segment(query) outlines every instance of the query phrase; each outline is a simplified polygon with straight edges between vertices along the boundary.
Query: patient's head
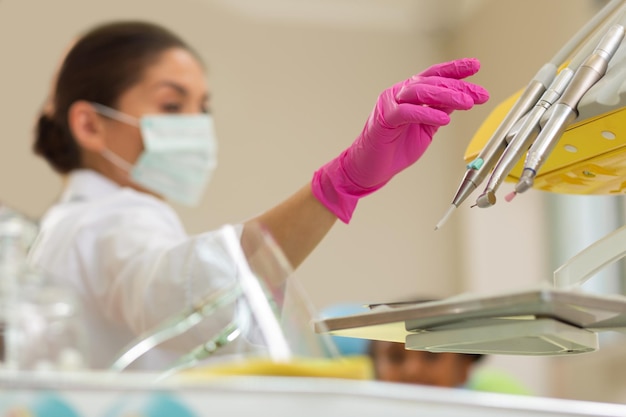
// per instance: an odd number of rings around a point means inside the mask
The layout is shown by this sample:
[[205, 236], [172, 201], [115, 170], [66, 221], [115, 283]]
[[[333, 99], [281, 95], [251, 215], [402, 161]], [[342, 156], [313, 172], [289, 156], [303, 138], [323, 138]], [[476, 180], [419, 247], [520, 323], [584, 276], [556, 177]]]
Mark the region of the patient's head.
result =
[[376, 378], [383, 381], [409, 383], [446, 387], [459, 387], [464, 385], [468, 380], [473, 366], [481, 359], [483, 355], [456, 353], [436, 353], [424, 351], [406, 350], [403, 343], [383, 341], [371, 341], [369, 348], [369, 353], [373, 361]]
[[[458, 353], [435, 353], [424, 351], [406, 350], [404, 343], [361, 339], [349, 337], [333, 336], [334, 341], [340, 353], [345, 356], [358, 355], [369, 355], [372, 360], [376, 379], [384, 381], [408, 383], [446, 387], [460, 387], [466, 384], [475, 365], [479, 362], [483, 355]], [[362, 304], [339, 304], [325, 309], [323, 316], [328, 317], [340, 317], [363, 313], [371, 310]], [[387, 304], [387, 306], [394, 305], [416, 304], [436, 300], [431, 298], [414, 298], [409, 301]]]

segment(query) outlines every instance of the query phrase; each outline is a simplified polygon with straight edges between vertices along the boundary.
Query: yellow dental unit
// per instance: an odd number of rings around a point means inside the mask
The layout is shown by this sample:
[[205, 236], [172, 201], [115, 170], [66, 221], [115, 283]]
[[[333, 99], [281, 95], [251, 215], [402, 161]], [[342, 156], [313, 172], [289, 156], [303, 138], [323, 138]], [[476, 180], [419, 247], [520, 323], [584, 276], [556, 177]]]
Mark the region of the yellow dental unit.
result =
[[626, 0], [612, 0], [536, 73], [527, 86], [502, 103], [488, 116], [471, 141], [464, 156], [467, 168], [448, 211], [437, 225], [436, 230], [477, 188], [484, 187], [474, 204], [481, 208], [493, 206], [497, 202], [496, 193], [503, 182], [517, 182], [512, 192], [505, 196], [507, 201], [531, 188], [558, 193], [581, 194], [621, 194], [626, 188], [626, 49], [624, 44], [626, 13]]
[[[615, 73], [624, 74], [624, 62], [620, 59], [617, 65], [610, 67], [606, 74], [583, 98], [578, 107], [579, 117], [563, 134], [535, 178], [533, 188], [550, 192], [572, 194], [621, 194], [626, 192], [626, 96], [622, 86], [611, 76]], [[519, 92], [503, 102], [491, 113], [478, 130], [467, 147], [464, 157], [467, 163], [475, 160], [479, 153], [519, 96]], [[506, 182], [516, 182], [520, 179], [525, 160], [521, 158], [505, 179]], [[604, 104], [602, 100], [611, 100]], [[618, 62], [619, 55], [614, 58]]]

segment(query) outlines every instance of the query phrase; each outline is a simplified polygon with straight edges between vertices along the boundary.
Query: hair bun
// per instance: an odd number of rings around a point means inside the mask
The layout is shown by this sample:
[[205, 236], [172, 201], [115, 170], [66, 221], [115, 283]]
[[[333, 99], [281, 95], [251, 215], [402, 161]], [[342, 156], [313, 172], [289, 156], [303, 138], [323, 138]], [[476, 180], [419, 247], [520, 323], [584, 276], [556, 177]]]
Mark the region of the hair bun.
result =
[[72, 170], [78, 168], [80, 164], [80, 156], [76, 145], [73, 139], [69, 135], [65, 133], [63, 128], [50, 117], [46, 114], [42, 114], [38, 119], [35, 130], [35, 140], [33, 145], [33, 149], [35, 153], [44, 157], [50, 164], [54, 170], [60, 173], [67, 173]]

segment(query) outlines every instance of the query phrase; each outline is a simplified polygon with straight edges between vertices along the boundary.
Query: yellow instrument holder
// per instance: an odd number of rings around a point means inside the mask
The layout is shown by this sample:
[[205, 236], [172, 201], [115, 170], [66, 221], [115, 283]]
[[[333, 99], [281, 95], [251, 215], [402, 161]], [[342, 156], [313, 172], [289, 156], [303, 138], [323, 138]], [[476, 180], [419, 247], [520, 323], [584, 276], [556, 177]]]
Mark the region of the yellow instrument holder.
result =
[[[576, 121], [566, 130], [549, 156], [535, 178], [533, 188], [550, 192], [569, 194], [623, 194], [626, 190], [626, 108], [622, 108], [584, 120]], [[475, 159], [521, 94], [520, 91], [498, 105], [481, 125], [467, 147], [464, 158], [467, 163]], [[505, 181], [510, 182], [517, 182], [523, 169], [524, 156], [511, 171]]]

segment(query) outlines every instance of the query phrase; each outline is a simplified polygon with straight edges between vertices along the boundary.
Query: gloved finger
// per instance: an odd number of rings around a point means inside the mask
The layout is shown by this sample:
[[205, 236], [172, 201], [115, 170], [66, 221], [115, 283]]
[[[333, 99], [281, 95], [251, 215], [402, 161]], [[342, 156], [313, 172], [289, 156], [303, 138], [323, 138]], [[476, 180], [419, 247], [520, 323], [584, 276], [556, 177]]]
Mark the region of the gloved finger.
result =
[[405, 103], [406, 104], [400, 104], [392, 111], [384, 115], [384, 125], [391, 128], [396, 128], [408, 124], [415, 123], [433, 126], [442, 126], [447, 125], [450, 121], [450, 116], [442, 110], [430, 107]]
[[472, 98], [475, 104], [482, 104], [489, 100], [489, 93], [485, 88], [477, 84], [466, 81], [436, 76], [424, 77], [419, 80], [407, 82], [403, 87], [408, 87], [408, 86], [421, 83], [431, 85], [452, 89], [466, 93]]
[[480, 63], [478, 59], [474, 58], [464, 58], [437, 64], [436, 64], [416, 75], [417, 76], [427, 77], [432, 76], [439, 76], [449, 78], [461, 79], [476, 74], [480, 68]]
[[464, 92], [440, 86], [425, 84], [415, 84], [417, 85], [403, 87], [395, 96], [397, 103], [402, 104], [406, 103], [416, 105], [424, 105], [436, 107], [448, 107], [461, 110], [467, 110], [473, 107], [474, 101], [470, 95]]
[[489, 100], [489, 93], [481, 86], [476, 84], [461, 80], [432, 76], [434, 77], [422, 77], [415, 79], [407, 80], [400, 88], [396, 95], [396, 99], [401, 100], [411, 100], [412, 95], [409, 91], [414, 88], [420, 88], [420, 86], [426, 84], [450, 89], [462, 92], [470, 96], [475, 104], [482, 104]]
[[444, 112], [449, 115], [455, 111], [456, 110], [461, 110], [459, 109], [448, 107], [439, 107], [433, 106], [433, 108], [441, 111]]

